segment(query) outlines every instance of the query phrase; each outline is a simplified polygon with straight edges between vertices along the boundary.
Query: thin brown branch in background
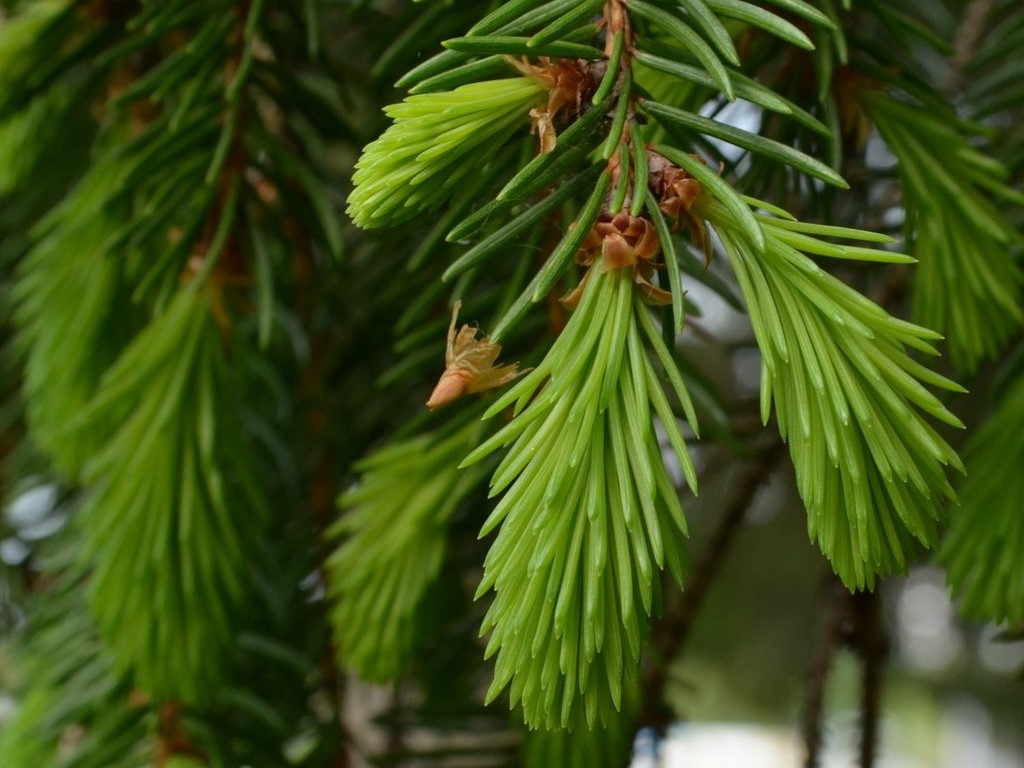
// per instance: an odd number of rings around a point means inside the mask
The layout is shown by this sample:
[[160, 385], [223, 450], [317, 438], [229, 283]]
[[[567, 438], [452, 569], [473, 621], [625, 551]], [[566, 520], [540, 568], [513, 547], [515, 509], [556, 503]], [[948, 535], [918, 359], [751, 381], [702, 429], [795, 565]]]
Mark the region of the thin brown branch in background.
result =
[[[313, 524], [317, 530], [321, 564], [330, 556], [332, 550], [323, 534], [334, 519], [336, 488], [335, 479], [336, 447], [329, 434], [330, 417], [327, 396], [330, 371], [329, 359], [332, 354], [328, 337], [316, 328], [311, 308], [317, 306], [313, 298], [317, 294], [310, 245], [301, 248], [297, 249], [296, 268], [300, 290], [300, 316], [309, 333], [310, 345], [309, 361], [303, 372], [300, 386], [301, 398], [304, 408], [304, 437], [311, 455], [308, 482], [308, 502]], [[345, 678], [336, 662], [336, 651], [332, 639], [327, 639], [321, 659], [321, 670], [324, 688], [331, 701], [341, 734], [341, 739], [336, 753], [333, 757], [332, 768], [349, 768], [351, 762], [348, 750], [349, 735], [343, 722]], [[326, 572], [321, 565], [322, 577], [326, 583]]]
[[175, 757], [188, 757], [203, 763], [207, 762], [207, 757], [203, 750], [194, 743], [181, 722], [181, 708], [179, 704], [169, 701], [161, 704], [157, 711], [157, 753], [154, 760], [155, 768], [163, 768], [171, 763]]
[[784, 445], [776, 438], [771, 444], [740, 470], [735, 479], [732, 492], [726, 502], [718, 525], [705, 547], [697, 563], [688, 576], [685, 589], [677, 601], [666, 601], [665, 615], [652, 626], [651, 658], [642, 675], [642, 694], [643, 708], [638, 719], [640, 726], [652, 727], [662, 734], [674, 718], [674, 714], [664, 701], [664, 690], [669, 666], [682, 650], [690, 634], [692, 626], [738, 532], [755, 495], [770, 474], [783, 452]]
[[775, 439], [770, 446], [740, 471], [734, 481], [732, 494], [726, 503], [724, 512], [720, 521], [689, 577], [681, 599], [677, 625], [673, 628], [679, 630], [676, 641], [681, 646], [685, 640], [711, 586], [719, 572], [730, 547], [743, 521], [756, 493], [764, 483], [783, 453], [783, 442]]
[[947, 93], [955, 93], [963, 87], [965, 69], [972, 58], [986, 30], [989, 16], [995, 8], [995, 0], [972, 0], [965, 9], [953, 43], [954, 51], [950, 64], [950, 70], [946, 89]]
[[801, 721], [801, 729], [805, 745], [804, 768], [818, 768], [823, 743], [822, 726], [826, 686], [832, 662], [842, 645], [844, 624], [848, 615], [851, 597], [838, 578], [830, 572], [827, 580], [822, 589], [820, 600], [820, 624], [817, 642], [808, 672], [808, 681]]
[[851, 603], [854, 625], [854, 639], [862, 664], [861, 730], [860, 739], [860, 768], [873, 768], [877, 754], [878, 737], [880, 724], [883, 670], [888, 651], [888, 641], [881, 617], [880, 598], [877, 592], [860, 592], [853, 595]]
[[881, 616], [881, 599], [877, 592], [849, 593], [836, 576], [830, 573], [822, 592], [818, 641], [808, 672], [808, 680], [801, 725], [805, 746], [804, 768], [818, 768], [823, 745], [822, 726], [824, 715], [825, 692], [833, 659], [844, 646], [857, 653], [862, 665], [862, 685], [859, 756], [859, 768], [873, 768], [877, 756], [880, 725], [883, 670], [889, 647], [888, 639]]
[[[333, 550], [324, 533], [335, 519], [336, 477], [338, 447], [330, 433], [332, 418], [329, 393], [336, 351], [334, 341], [328, 332], [317, 324], [315, 309], [323, 303], [323, 286], [318, 281], [312, 246], [298, 221], [288, 220], [284, 229], [293, 247], [293, 267], [297, 285], [296, 312], [309, 341], [309, 354], [298, 385], [298, 398], [302, 411], [302, 438], [306, 444], [309, 457], [307, 468], [307, 502], [312, 524], [316, 530], [321, 577], [326, 585], [327, 575], [323, 565]], [[336, 650], [330, 633], [321, 654], [320, 668], [323, 679], [322, 688], [331, 702], [340, 737], [336, 752], [332, 757], [331, 768], [350, 768], [352, 762], [349, 752], [350, 736], [344, 723], [345, 673], [338, 667]], [[320, 606], [326, 613], [326, 603]]]
[[881, 282], [870, 295], [871, 300], [890, 313], [896, 314], [899, 306], [903, 303], [910, 289], [910, 271], [904, 266], [899, 265], [888, 268]]

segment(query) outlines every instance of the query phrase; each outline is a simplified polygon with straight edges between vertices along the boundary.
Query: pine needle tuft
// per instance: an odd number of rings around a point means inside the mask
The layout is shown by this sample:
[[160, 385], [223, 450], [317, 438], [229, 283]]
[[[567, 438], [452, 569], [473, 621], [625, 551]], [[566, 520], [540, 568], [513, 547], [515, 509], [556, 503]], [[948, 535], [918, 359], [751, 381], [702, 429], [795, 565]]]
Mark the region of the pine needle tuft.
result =
[[435, 208], [456, 193], [460, 184], [480, 173], [480, 165], [496, 152], [513, 133], [529, 124], [529, 111], [543, 100], [545, 89], [540, 81], [531, 77], [519, 77], [463, 85], [451, 91], [414, 95], [384, 110], [395, 121], [382, 136], [367, 146], [357, 164], [353, 180], [355, 187], [349, 198], [348, 213], [360, 227], [388, 226]]
[[[762, 355], [762, 416], [766, 423], [774, 401], [781, 436], [789, 443], [801, 496], [807, 506], [809, 538], [818, 544], [848, 589], [872, 588], [876, 576], [902, 571], [916, 546], [935, 547], [944, 501], [955, 498], [944, 467], [963, 468], [955, 452], [922, 416], [922, 411], [952, 426], [963, 426], [922, 383], [953, 391], [962, 389], [909, 357], [906, 346], [932, 354], [936, 333], [889, 316], [885, 311], [818, 267], [805, 253], [821, 253], [842, 258], [844, 249], [813, 237], [813, 229], [795, 240], [792, 223], [761, 216], [766, 245], [760, 255], [727, 208], [711, 201], [705, 212], [719, 235], [738, 278]], [[902, 255], [878, 250], [873, 260], [901, 262]]]
[[[512, 444], [491, 478], [491, 495], [504, 494], [483, 528], [482, 536], [501, 525], [485, 562], [485, 574], [478, 595], [492, 588], [497, 593], [482, 627], [492, 632], [486, 655], [497, 654], [495, 676], [488, 695], [490, 701], [508, 686], [512, 705], [522, 704], [525, 720], [530, 727], [567, 728], [584, 716], [588, 727], [613, 722], [626, 690], [635, 685], [641, 645], [658, 591], [657, 569], [667, 566], [676, 581], [682, 583], [685, 519], [654, 428], [655, 413], [665, 428], [692, 486], [697, 480], [675, 419], [643, 347], [642, 333], [661, 341], [636, 294], [630, 269], [590, 270], [578, 308], [542, 363], [501, 397], [489, 414], [517, 402], [515, 418], [468, 457], [465, 464], [474, 462], [501, 446]], [[678, 393], [690, 411], [685, 390]]]
[[400, 678], [411, 658], [423, 626], [421, 611], [425, 596], [439, 574], [447, 547], [448, 525], [457, 507], [481, 480], [482, 468], [460, 474], [457, 462], [478, 439], [482, 426], [476, 420], [448, 433], [431, 433], [388, 445], [355, 467], [362, 472], [360, 480], [340, 497], [339, 504], [344, 514], [327, 535], [340, 543], [326, 562], [331, 611], [330, 618], [340, 664], [357, 672], [363, 679], [382, 682]]
[[941, 551], [941, 559], [948, 567], [948, 580], [956, 594], [962, 598], [961, 611], [972, 618], [1017, 626], [1024, 624], [1024, 564], [1020, 555], [1024, 552], [1024, 474], [1020, 471], [1024, 463], [1024, 405], [1024, 375], [1018, 374], [990, 417], [975, 433], [964, 452], [968, 473], [960, 491], [962, 506], [951, 513], [951, 525]]

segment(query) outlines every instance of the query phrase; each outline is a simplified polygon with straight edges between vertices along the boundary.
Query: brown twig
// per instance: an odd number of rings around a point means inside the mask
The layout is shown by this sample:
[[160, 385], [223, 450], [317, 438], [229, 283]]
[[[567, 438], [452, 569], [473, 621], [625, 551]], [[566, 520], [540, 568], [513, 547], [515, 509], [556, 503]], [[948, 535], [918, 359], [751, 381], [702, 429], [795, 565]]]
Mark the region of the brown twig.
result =
[[628, 58], [632, 45], [632, 31], [624, 0], [608, 0], [605, 7], [604, 16], [606, 23], [605, 59], [610, 59], [614, 48], [614, 38], [619, 31], [623, 31], [625, 45], [623, 53], [623, 58], [620, 68], [623, 72], [629, 67]]
[[207, 761], [206, 753], [192, 742], [191, 738], [180, 722], [181, 706], [175, 702], [165, 702], [157, 709], [157, 728], [158, 740], [157, 753], [154, 763], [157, 768], [161, 768], [170, 763], [175, 756], [186, 756], [203, 763]]
[[910, 272], [904, 265], [894, 265], [887, 270], [881, 282], [872, 293], [870, 297], [875, 303], [890, 313], [894, 313], [903, 302], [910, 288]]
[[[227, 162], [217, 181], [218, 194], [206, 221], [202, 235], [196, 243], [181, 275], [182, 282], [190, 282], [201, 271], [220, 218], [225, 215], [231, 176], [240, 173], [246, 161], [245, 151], [240, 138], [240, 130], [236, 128]], [[157, 728], [154, 764], [159, 768], [168, 764], [177, 756], [186, 756], [204, 764], [208, 763], [208, 757], [203, 749], [193, 741], [187, 729], [181, 722], [182, 704], [172, 699], [157, 703]], [[223, 304], [223, 285], [232, 281], [225, 279], [229, 270], [241, 269], [236, 240], [233, 234], [224, 248], [224, 257], [211, 276], [209, 297], [211, 314], [227, 340], [232, 325]], [[225, 63], [222, 75], [225, 91], [239, 66], [244, 51], [244, 30], [250, 5], [246, 2], [237, 7], [232, 36], [233, 50]], [[101, 2], [91, 3], [93, 12], [105, 14], [113, 13], [115, 3]], [[140, 124], [150, 121], [152, 106], [136, 113], [136, 121]]]
[[678, 656], [689, 637], [694, 622], [739, 530], [755, 495], [770, 474], [785, 449], [781, 440], [775, 439], [740, 470], [735, 480], [717, 527], [706, 544], [697, 563], [688, 576], [686, 588], [675, 603], [667, 606], [665, 616], [652, 627], [651, 658], [642, 675], [643, 708], [638, 719], [639, 724], [664, 732], [673, 718], [673, 713], [665, 703], [663, 695], [669, 664]]
[[832, 661], [842, 645], [843, 626], [849, 613], [850, 595], [836, 576], [829, 571], [828, 579], [823, 586], [819, 602], [821, 606], [818, 640], [809, 666], [807, 688], [801, 719], [801, 730], [805, 745], [804, 768], [818, 768], [823, 741], [821, 725], [823, 719], [825, 691]]
[[880, 599], [877, 592], [858, 592], [851, 596], [851, 607], [854, 625], [854, 639], [862, 664], [861, 727], [860, 742], [860, 768], [873, 768], [876, 759], [881, 709], [882, 672], [888, 651], [888, 641], [880, 614]]
[[823, 741], [821, 731], [825, 693], [832, 661], [844, 644], [857, 654], [862, 663], [862, 683], [859, 755], [859, 768], [873, 768], [877, 753], [881, 708], [882, 673], [888, 650], [888, 640], [881, 617], [879, 593], [863, 591], [850, 594], [836, 576], [830, 573], [821, 598], [822, 607], [818, 641], [808, 672], [808, 684], [801, 721], [801, 728], [805, 745], [804, 768], [818, 768]]
[[955, 93], [963, 87], [965, 69], [972, 58], [986, 30], [988, 19], [995, 7], [995, 0], [972, 0], [965, 9], [953, 43], [954, 52], [950, 64], [950, 70], [945, 89], [947, 93]]
[[[297, 286], [297, 314], [309, 340], [309, 355], [299, 383], [299, 399], [303, 413], [303, 435], [308, 457], [307, 491], [308, 509], [318, 542], [321, 577], [326, 584], [328, 572], [323, 565], [334, 549], [323, 534], [333, 521], [335, 514], [337, 447], [330, 434], [332, 420], [330, 411], [329, 382], [334, 372], [332, 363], [337, 353], [328, 330], [317, 326], [315, 308], [323, 305], [320, 283], [312, 254], [312, 248], [297, 222], [289, 222], [285, 230], [294, 247], [294, 268]], [[348, 748], [349, 736], [343, 720], [345, 679], [336, 662], [336, 649], [329, 638], [323, 649], [320, 666], [324, 690], [330, 700], [341, 735], [340, 743], [331, 763], [332, 768], [349, 768], [351, 761]]]

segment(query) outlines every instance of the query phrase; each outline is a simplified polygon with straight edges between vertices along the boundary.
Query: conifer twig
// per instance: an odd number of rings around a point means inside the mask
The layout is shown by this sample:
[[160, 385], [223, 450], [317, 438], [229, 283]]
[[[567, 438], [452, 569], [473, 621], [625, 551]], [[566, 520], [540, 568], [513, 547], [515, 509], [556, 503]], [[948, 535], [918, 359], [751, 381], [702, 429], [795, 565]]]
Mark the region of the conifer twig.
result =
[[665, 616], [652, 627], [652, 656], [642, 678], [644, 708], [638, 719], [641, 726], [653, 727], [662, 733], [675, 716], [662, 700], [669, 666], [679, 654], [689, 638], [693, 624], [739, 530], [755, 495], [769, 476], [784, 451], [781, 440], [775, 439], [739, 472], [733, 483], [733, 491], [726, 502], [718, 524], [688, 577], [686, 587], [677, 600], [667, 605]]
[[881, 709], [882, 671], [889, 646], [880, 615], [880, 598], [877, 592], [858, 592], [851, 596], [850, 605], [855, 625], [855, 640], [862, 665], [861, 729], [860, 738], [860, 768], [873, 768], [877, 754]]
[[157, 714], [158, 746], [154, 765], [158, 768], [171, 764], [172, 759], [176, 756], [185, 756], [206, 762], [206, 754], [194, 744], [184, 729], [180, 721], [181, 710], [179, 705], [173, 702], [165, 702], [160, 707]]
[[946, 87], [947, 92], [954, 93], [960, 90], [963, 85], [965, 68], [972, 58], [985, 32], [988, 19], [995, 7], [995, 0], [974, 0], [965, 7], [953, 44], [954, 51], [950, 64], [950, 70]]
[[843, 625], [848, 613], [850, 595], [836, 576], [830, 573], [822, 588], [819, 603], [821, 607], [819, 628], [817, 642], [808, 671], [808, 682], [801, 719], [801, 726], [805, 747], [804, 768], [818, 768], [823, 741], [821, 730], [826, 685], [832, 660], [841, 647]]
[[[333, 551], [324, 533], [333, 521], [335, 513], [337, 450], [328, 433], [331, 417], [327, 403], [327, 383], [333, 373], [330, 363], [334, 356], [328, 334], [316, 330], [312, 311], [321, 301], [309, 244], [300, 234], [298, 227], [289, 227], [288, 234], [295, 246], [296, 260], [296, 275], [300, 293], [298, 303], [300, 319], [309, 336], [309, 356], [299, 385], [300, 399], [304, 406], [304, 437], [311, 455], [311, 467], [308, 478], [308, 503], [312, 521], [317, 530], [321, 577], [326, 584], [327, 574], [323, 564]], [[330, 700], [341, 737], [339, 745], [332, 759], [331, 768], [350, 768], [351, 762], [348, 746], [350, 739], [344, 721], [345, 678], [336, 661], [338, 656], [333, 639], [329, 634], [321, 656], [321, 673], [324, 679], [323, 686]]]
[[818, 768], [823, 742], [821, 730], [826, 688], [832, 661], [844, 644], [857, 654], [862, 664], [862, 684], [860, 718], [859, 768], [873, 768], [877, 754], [881, 709], [882, 670], [888, 650], [888, 642], [880, 614], [880, 598], [877, 591], [847, 592], [839, 580], [830, 574], [821, 596], [821, 621], [817, 643], [808, 673], [808, 683], [801, 720], [801, 725], [805, 746], [804, 768]]

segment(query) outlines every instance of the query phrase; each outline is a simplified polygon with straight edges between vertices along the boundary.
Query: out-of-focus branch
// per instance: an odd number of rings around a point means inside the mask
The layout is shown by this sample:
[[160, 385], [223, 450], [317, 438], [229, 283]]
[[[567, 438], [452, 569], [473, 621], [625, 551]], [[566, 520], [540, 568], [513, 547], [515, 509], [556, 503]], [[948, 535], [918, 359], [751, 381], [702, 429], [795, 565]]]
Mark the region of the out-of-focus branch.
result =
[[755, 495], [772, 471], [784, 451], [784, 444], [776, 438], [740, 470], [734, 481], [731, 495], [725, 503], [720, 521], [688, 577], [686, 587], [676, 601], [666, 601], [665, 615], [653, 625], [650, 659], [642, 675], [642, 695], [643, 707], [637, 722], [642, 727], [652, 727], [663, 733], [675, 716], [664, 702], [664, 689], [669, 666], [681, 651], [689, 637], [692, 626], [739, 530]]
[[954, 93], [960, 90], [964, 83], [964, 71], [975, 52], [986, 30], [988, 18], [995, 7], [995, 0], [972, 0], [965, 9], [953, 43], [954, 52], [950, 64], [950, 71], [946, 86], [947, 93]]
[[852, 595], [851, 602], [855, 631], [853, 640], [862, 662], [861, 728], [860, 741], [860, 768], [873, 768], [876, 756], [881, 710], [882, 673], [889, 646], [880, 613], [880, 598], [877, 592], [861, 592]]
[[862, 768], [873, 768], [877, 752], [881, 710], [882, 672], [890, 646], [881, 617], [878, 591], [849, 593], [834, 575], [830, 574], [821, 594], [820, 626], [817, 643], [808, 672], [808, 680], [801, 725], [805, 746], [804, 768], [818, 768], [823, 742], [821, 728], [824, 712], [825, 691], [833, 658], [843, 647], [847, 647], [859, 656], [862, 666], [861, 725], [858, 765]]
[[805, 745], [804, 768], [818, 768], [823, 742], [821, 725], [823, 717], [825, 690], [832, 661], [841, 647], [844, 622], [848, 614], [850, 595], [836, 576], [830, 572], [822, 588], [820, 599], [820, 622], [817, 642], [808, 671], [807, 689], [801, 719], [801, 729]]

